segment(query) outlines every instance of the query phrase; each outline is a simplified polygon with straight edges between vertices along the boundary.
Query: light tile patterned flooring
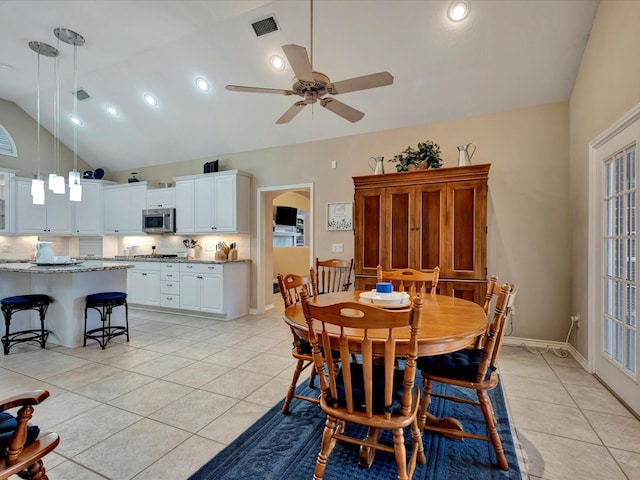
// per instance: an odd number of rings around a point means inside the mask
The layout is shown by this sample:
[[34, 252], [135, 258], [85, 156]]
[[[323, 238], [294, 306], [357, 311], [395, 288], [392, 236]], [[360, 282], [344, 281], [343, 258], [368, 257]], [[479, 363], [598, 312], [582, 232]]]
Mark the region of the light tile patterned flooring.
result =
[[[285, 396], [294, 363], [290, 355], [290, 332], [281, 319], [280, 307], [264, 314], [225, 322], [130, 309], [131, 341], [127, 344], [122, 337], [113, 340], [103, 352], [94, 341], [84, 348], [16, 346], [7, 357], [0, 354], [0, 398], [43, 387], [51, 392], [51, 397], [38, 407], [33, 421], [47, 431], [57, 431], [63, 440], [57, 449], [44, 460], [50, 480], [137, 479], [185, 479]], [[500, 366], [516, 440], [519, 445], [523, 478], [556, 480], [591, 479], [640, 479], [640, 423], [570, 357], [561, 359], [552, 353], [534, 354], [521, 347], [503, 347]]]

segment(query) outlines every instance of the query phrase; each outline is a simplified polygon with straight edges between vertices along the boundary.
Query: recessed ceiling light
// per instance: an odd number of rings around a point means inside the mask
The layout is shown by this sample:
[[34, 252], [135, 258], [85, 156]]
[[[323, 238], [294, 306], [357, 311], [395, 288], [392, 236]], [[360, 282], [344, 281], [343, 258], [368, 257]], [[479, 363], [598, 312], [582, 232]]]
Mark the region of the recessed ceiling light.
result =
[[105, 109], [110, 115], [115, 116], [119, 116], [119, 112], [117, 108], [111, 105], [105, 105]]
[[69, 115], [69, 119], [74, 125], [79, 126], [83, 126], [83, 121], [77, 116], [73, 115]]
[[148, 93], [144, 95], [144, 98], [147, 103], [152, 106], [157, 106], [158, 102], [156, 98], [150, 94], [149, 95]]
[[196, 86], [201, 90], [206, 92], [210, 90], [210, 86], [209, 82], [205, 79], [201, 77], [200, 77], [195, 80], [195, 82]]
[[465, 0], [455, 0], [450, 6], [448, 10], [448, 16], [451, 21], [456, 22], [463, 20], [468, 14], [470, 10], [470, 3]]
[[285, 66], [285, 63], [282, 57], [278, 55], [274, 55], [270, 58], [270, 62], [271, 66], [277, 70], [283, 70]]

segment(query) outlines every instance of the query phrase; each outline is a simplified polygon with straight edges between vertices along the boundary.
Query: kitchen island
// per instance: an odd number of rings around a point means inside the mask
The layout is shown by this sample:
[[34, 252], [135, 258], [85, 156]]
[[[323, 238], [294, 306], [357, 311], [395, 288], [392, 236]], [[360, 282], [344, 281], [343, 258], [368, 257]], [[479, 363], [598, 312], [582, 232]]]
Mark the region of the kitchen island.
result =
[[[49, 331], [48, 342], [68, 347], [77, 347], [83, 345], [84, 327], [84, 308], [86, 295], [99, 292], [118, 291], [127, 292], [127, 269], [134, 268], [133, 264], [121, 262], [84, 261], [68, 265], [41, 266], [31, 263], [0, 263], [0, 298], [24, 294], [47, 294], [53, 299], [46, 314], [46, 327]], [[27, 320], [29, 314], [23, 313], [12, 317], [12, 331], [23, 330], [34, 328], [39, 322], [34, 314]], [[90, 310], [87, 329], [97, 328], [100, 324], [98, 312]], [[124, 324], [124, 309], [120, 308], [113, 311], [112, 322], [117, 325]]]

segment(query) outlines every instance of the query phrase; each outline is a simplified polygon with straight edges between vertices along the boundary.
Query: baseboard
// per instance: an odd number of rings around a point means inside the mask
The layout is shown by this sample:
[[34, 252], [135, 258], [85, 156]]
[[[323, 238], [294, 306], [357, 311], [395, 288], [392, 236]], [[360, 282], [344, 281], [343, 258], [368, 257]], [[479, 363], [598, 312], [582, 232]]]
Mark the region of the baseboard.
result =
[[556, 350], [565, 351], [569, 354], [589, 373], [588, 361], [577, 351], [573, 345], [563, 342], [539, 340], [540, 339], [532, 339], [520, 337], [504, 336], [503, 341], [503, 345], [516, 346], [525, 346], [550, 350]]

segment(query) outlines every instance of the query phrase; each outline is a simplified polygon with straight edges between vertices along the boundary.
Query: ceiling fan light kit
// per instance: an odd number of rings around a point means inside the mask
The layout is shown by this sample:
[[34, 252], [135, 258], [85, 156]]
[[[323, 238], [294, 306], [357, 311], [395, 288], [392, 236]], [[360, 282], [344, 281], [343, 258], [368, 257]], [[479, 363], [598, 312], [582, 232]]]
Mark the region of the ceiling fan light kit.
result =
[[364, 117], [364, 113], [337, 100], [324, 95], [334, 95], [384, 86], [393, 84], [394, 78], [389, 72], [381, 72], [344, 80], [332, 83], [328, 76], [313, 69], [313, 0], [311, 0], [311, 20], [310, 24], [311, 36], [311, 58], [308, 54], [306, 48], [295, 44], [282, 45], [282, 49], [295, 75], [291, 90], [278, 89], [231, 85], [226, 85], [226, 89], [230, 91], [254, 93], [265, 93], [300, 96], [303, 100], [295, 102], [276, 122], [276, 124], [284, 124], [289, 122], [307, 105], [318, 103], [324, 108], [353, 123], [357, 122]]

